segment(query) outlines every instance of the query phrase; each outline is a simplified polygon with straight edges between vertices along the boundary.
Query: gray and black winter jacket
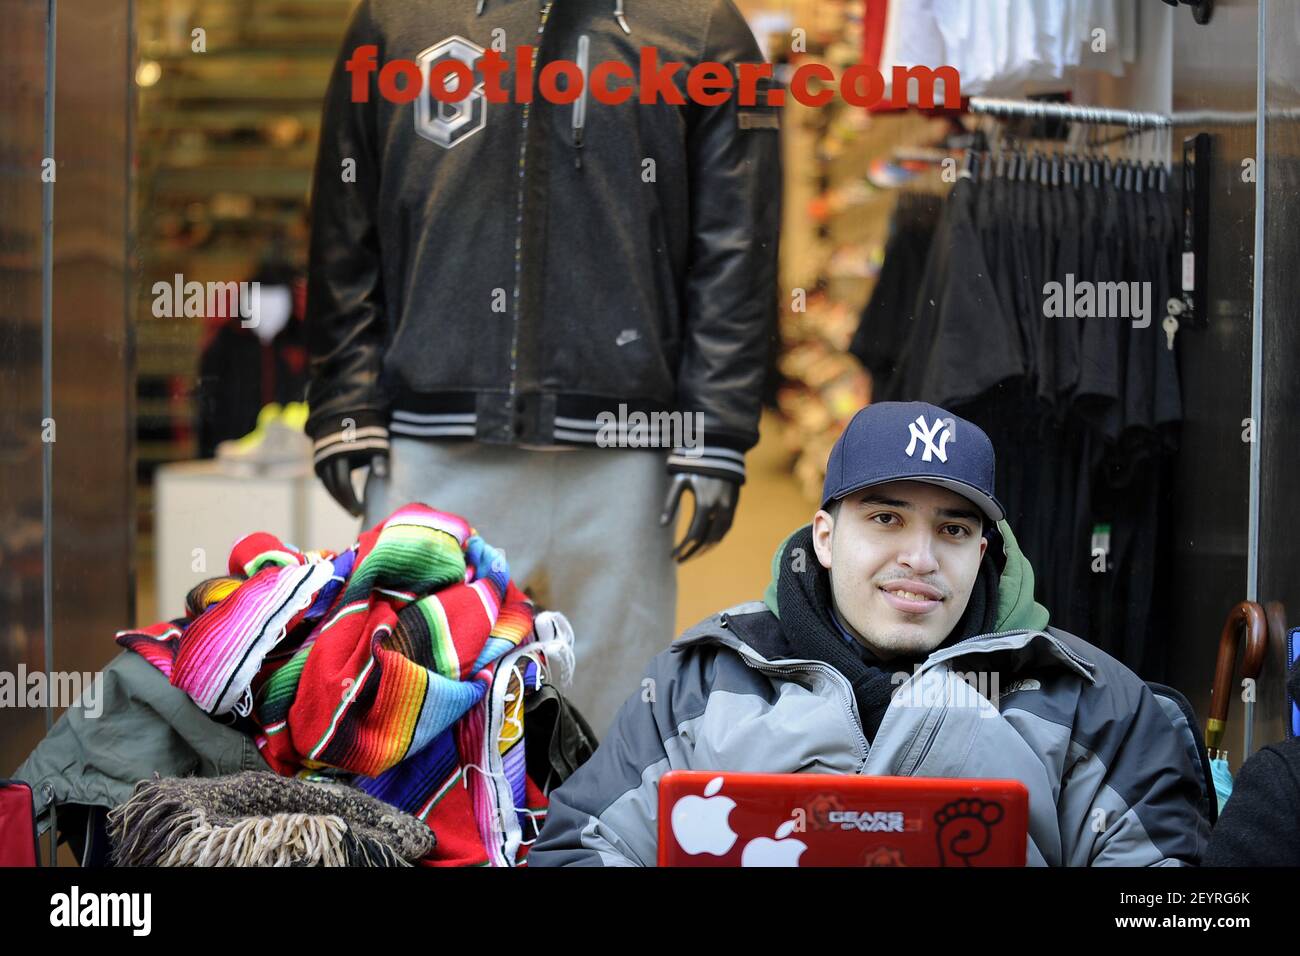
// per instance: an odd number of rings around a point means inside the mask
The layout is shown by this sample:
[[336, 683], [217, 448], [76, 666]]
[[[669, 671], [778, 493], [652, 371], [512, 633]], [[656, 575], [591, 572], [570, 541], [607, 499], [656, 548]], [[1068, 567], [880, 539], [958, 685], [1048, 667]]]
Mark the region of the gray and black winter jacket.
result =
[[[720, 105], [623, 102], [612, 106], [586, 94], [571, 104], [551, 103], [535, 92], [531, 104], [489, 102], [480, 88], [459, 104], [439, 103], [427, 95], [402, 105], [380, 95], [378, 68], [369, 74], [368, 102], [354, 102], [346, 64], [358, 47], [375, 45], [379, 69], [396, 60], [414, 61], [424, 72], [451, 57], [471, 66], [490, 48], [510, 60], [502, 88], [516, 91], [515, 50], [534, 46], [534, 76], [555, 59], [575, 62], [587, 77], [604, 60], [639, 66], [641, 48], [655, 47], [659, 62], [680, 61], [674, 84], [685, 93], [687, 72], [699, 62], [762, 63], [763, 54], [731, 0], [480, 0], [362, 0], [349, 26], [327, 91], [313, 191], [307, 323], [311, 368], [309, 433], [315, 441], [317, 468], [339, 455], [362, 460], [388, 449], [389, 435], [538, 446], [596, 445], [602, 413], [623, 413], [634, 434], [621, 444], [682, 442], [668, 458], [669, 468], [744, 481], [744, 452], [756, 442], [761, 387], [775, 330], [781, 183], [778, 116], [762, 82], [755, 106], [741, 105], [735, 91]], [[670, 429], [671, 412], [692, 414]], [[639, 434], [637, 415], [655, 416]]]
[[[687, 631], [649, 665], [641, 691], [626, 702], [596, 754], [550, 796], [548, 819], [529, 856], [529, 865], [652, 865], [656, 862], [658, 780], [671, 769], [1017, 779], [1030, 793], [1029, 865], [1099, 866], [1197, 865], [1210, 835], [1202, 773], [1193, 732], [1176, 705], [1157, 698], [1142, 680], [1108, 654], [1048, 624], [1048, 612], [1033, 601], [1033, 573], [1005, 522], [1000, 523], [1006, 562], [999, 579], [994, 629], [935, 650], [891, 699], [873, 741], [865, 738], [853, 689], [840, 671], [801, 652], [800, 635], [784, 630], [774, 587], [764, 599], [716, 614]], [[1000, 693], [986, 696], [969, 679], [971, 672], [1000, 674]], [[773, 582], [791, 563], [778, 549]]]

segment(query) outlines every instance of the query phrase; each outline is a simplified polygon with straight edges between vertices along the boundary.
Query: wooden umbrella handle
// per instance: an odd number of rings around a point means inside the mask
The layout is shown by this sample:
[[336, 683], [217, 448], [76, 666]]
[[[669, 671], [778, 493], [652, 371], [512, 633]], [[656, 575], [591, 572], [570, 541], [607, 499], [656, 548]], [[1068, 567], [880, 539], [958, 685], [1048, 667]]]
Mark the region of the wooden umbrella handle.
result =
[[1239, 641], [1239, 630], [1244, 627], [1248, 639], [1242, 676], [1256, 679], [1262, 668], [1267, 648], [1268, 630], [1265, 612], [1259, 604], [1248, 600], [1237, 604], [1228, 615], [1221, 633], [1206, 733], [1207, 748], [1211, 750], [1219, 749], [1227, 719], [1229, 703], [1233, 695], [1234, 674]]
[[[1268, 625], [1268, 645], [1285, 648], [1287, 643], [1287, 633], [1286, 612], [1284, 604], [1280, 601], [1275, 600], [1267, 602], [1263, 605]], [[1290, 661], [1288, 660], [1283, 663], [1287, 669], [1290, 665]], [[1267, 652], [1267, 646], [1261, 649], [1261, 655]], [[1264, 663], [1261, 658], [1261, 668]]]

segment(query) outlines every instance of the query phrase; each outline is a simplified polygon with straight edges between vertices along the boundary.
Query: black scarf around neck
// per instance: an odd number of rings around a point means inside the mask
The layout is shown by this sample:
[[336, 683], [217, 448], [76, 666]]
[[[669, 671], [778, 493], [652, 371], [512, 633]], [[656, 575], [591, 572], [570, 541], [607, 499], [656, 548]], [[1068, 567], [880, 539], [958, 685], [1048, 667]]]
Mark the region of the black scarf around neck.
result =
[[[815, 560], [810, 524], [791, 537], [781, 561], [777, 590], [780, 623], [788, 641], [805, 657], [831, 665], [849, 680], [858, 706], [864, 732], [873, 741], [896, 685], [892, 676], [898, 672], [912, 673], [914, 666], [929, 655], [897, 656], [883, 661], [856, 640], [846, 641], [833, 617], [833, 603], [828, 572]], [[957, 625], [939, 647], [946, 647], [973, 636], [992, 632], [996, 625], [999, 573], [991, 558], [992, 546], [982, 562], [968, 605]], [[794, 549], [802, 549], [803, 561], [792, 561]], [[795, 571], [796, 563], [805, 570]]]

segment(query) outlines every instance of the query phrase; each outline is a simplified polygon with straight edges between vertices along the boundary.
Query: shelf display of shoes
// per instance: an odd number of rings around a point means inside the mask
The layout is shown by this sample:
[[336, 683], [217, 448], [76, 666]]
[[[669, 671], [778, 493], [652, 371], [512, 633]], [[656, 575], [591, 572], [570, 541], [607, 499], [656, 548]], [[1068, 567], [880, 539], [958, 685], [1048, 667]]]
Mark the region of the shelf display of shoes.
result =
[[[901, 186], [914, 188], [934, 171], [896, 156], [896, 151], [932, 144], [948, 124], [916, 113], [875, 113], [849, 105], [838, 95], [818, 108], [787, 100], [784, 125], [785, 217], [781, 253], [782, 301], [776, 402], [783, 428], [782, 439], [796, 480], [810, 501], [819, 501], [826, 459], [833, 443], [854, 413], [871, 400], [870, 375], [847, 350], [880, 270], [891, 215]], [[791, 54], [791, 68], [810, 62], [823, 63], [837, 76], [860, 61], [862, 46], [861, 3], [820, 0], [806, 10], [796, 1], [793, 22], [811, 23], [806, 50]]]
[[154, 473], [160, 466], [200, 456], [200, 358], [216, 317], [156, 317], [151, 306], [155, 281], [229, 282], [247, 280], [270, 254], [280, 255], [299, 270], [306, 266], [307, 206], [324, 92], [355, 0], [135, 0], [137, 62], [133, 77], [137, 243], [133, 252], [138, 278], [132, 311], [137, 369], [138, 541], [142, 556], [148, 555], [155, 512]]

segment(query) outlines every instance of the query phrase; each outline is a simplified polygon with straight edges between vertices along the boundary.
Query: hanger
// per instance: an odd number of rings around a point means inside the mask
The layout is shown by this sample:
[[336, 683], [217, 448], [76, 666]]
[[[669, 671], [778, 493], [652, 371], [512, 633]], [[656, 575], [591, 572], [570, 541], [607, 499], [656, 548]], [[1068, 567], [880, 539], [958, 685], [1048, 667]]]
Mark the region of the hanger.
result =
[[1096, 187], [1100, 185], [1102, 171], [1095, 144], [1095, 127], [1087, 127], [1085, 134], [1085, 142], [1086, 154], [1085, 181], [1091, 186]]

